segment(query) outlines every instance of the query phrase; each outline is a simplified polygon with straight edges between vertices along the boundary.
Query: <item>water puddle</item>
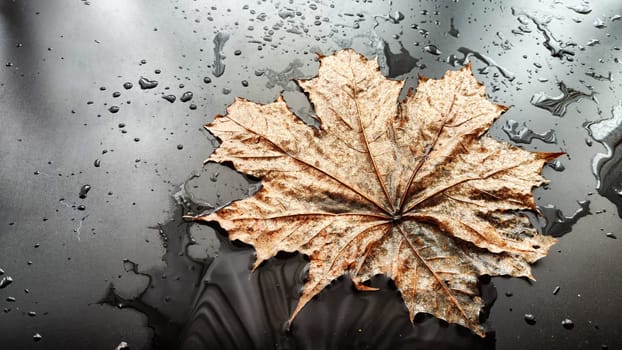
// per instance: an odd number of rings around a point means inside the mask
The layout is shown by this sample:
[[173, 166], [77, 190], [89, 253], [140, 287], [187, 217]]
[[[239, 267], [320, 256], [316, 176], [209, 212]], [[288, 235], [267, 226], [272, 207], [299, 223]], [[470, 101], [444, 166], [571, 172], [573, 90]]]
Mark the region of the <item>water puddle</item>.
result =
[[597, 180], [597, 191], [616, 205], [618, 209], [618, 215], [622, 218], [622, 115], [622, 105], [618, 105], [612, 109], [612, 116], [611, 118], [585, 124], [585, 126], [590, 136], [605, 147], [606, 152], [596, 154], [592, 161], [592, 171]]
[[560, 82], [558, 86], [561, 91], [561, 95], [554, 97], [547, 95], [543, 92], [533, 95], [530, 102], [535, 106], [546, 110], [556, 116], [562, 117], [566, 114], [568, 106], [573, 103], [581, 101], [584, 97], [592, 97], [592, 94], [588, 94], [571, 88], [568, 88], [564, 82]]
[[388, 69], [388, 77], [393, 78], [400, 76], [409, 72], [414, 68], [419, 66], [419, 59], [413, 57], [400, 41], [400, 53], [393, 53], [390, 48], [386, 40], [383, 45], [384, 56], [386, 60], [386, 64]]
[[555, 131], [552, 128], [542, 133], [538, 133], [533, 131], [527, 127], [525, 123], [520, 124], [518, 121], [512, 120], [511, 119], [506, 121], [506, 124], [501, 128], [508, 136], [513, 142], [520, 143], [529, 144], [535, 139], [541, 140], [546, 143], [557, 143]]
[[556, 237], [560, 237], [572, 231], [572, 226], [581, 218], [591, 214], [590, 209], [590, 201], [584, 200], [578, 202], [580, 208], [574, 212], [571, 216], [567, 216], [559, 209], [552, 205], [538, 206], [538, 210], [542, 213], [543, 218], [539, 218], [541, 231], [542, 233]]
[[502, 76], [511, 81], [515, 80], [515, 75], [507, 69], [498, 64], [491, 58], [477, 51], [464, 47], [460, 47], [458, 50], [463, 56], [460, 58], [452, 54], [448, 57], [446, 61], [451, 65], [455, 67], [458, 66], [462, 66], [466, 65], [469, 61], [470, 56], [476, 58], [485, 64], [485, 67], [477, 69], [480, 74], [488, 74], [490, 68], [496, 68]]
[[213, 52], [214, 50], [214, 59], [212, 72], [215, 77], [219, 77], [223, 75], [225, 70], [225, 66], [224, 62], [225, 56], [223, 50], [225, 44], [228, 40], [230, 36], [228, 33], [222, 32], [218, 32], [215, 36], [213, 40], [214, 47]]
[[[512, 14], [517, 17], [522, 26], [526, 26], [530, 20], [536, 27], [536, 29], [544, 36], [543, 46], [548, 49], [551, 55], [557, 58], [571, 60], [571, 57], [575, 55], [575, 51], [572, 48], [577, 46], [577, 44], [571, 41], [563, 41], [556, 38], [548, 27], [548, 25], [551, 21], [553, 17], [547, 17], [541, 18], [523, 11], [512, 8]], [[520, 29], [525, 27], [519, 27]]]

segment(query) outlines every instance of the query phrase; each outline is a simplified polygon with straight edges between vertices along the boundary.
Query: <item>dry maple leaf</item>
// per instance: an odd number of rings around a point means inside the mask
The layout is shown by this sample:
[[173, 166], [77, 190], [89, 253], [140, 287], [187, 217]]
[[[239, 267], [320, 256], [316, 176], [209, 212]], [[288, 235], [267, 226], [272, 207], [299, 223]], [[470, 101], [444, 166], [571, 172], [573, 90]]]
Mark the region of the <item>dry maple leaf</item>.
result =
[[207, 161], [232, 162], [236, 169], [262, 179], [262, 188], [251, 197], [233, 203], [211, 214], [194, 218], [203, 221], [215, 221], [228, 231], [230, 239], [243, 241], [256, 249], [256, 267], [280, 251], [305, 253], [310, 259], [308, 277], [297, 305], [291, 315], [290, 322], [308, 302], [336, 278], [347, 273], [361, 291], [372, 289], [362, 284], [376, 274], [383, 274], [393, 279], [412, 318], [420, 311], [465, 326], [481, 336], [485, 334], [477, 316], [484, 302], [478, 295], [478, 275], [508, 275], [532, 278], [529, 264], [545, 256], [556, 239], [538, 234], [522, 211], [536, 209], [531, 190], [546, 181], [540, 174], [544, 163], [560, 154], [532, 153], [483, 135], [495, 120], [507, 108], [487, 101], [484, 86], [476, 81], [469, 66], [456, 71], [448, 71], [441, 80], [420, 78], [416, 93], [409, 92], [399, 106], [397, 102], [404, 82], [386, 79], [381, 73], [375, 60], [369, 60], [350, 49], [320, 58], [319, 74], [315, 79], [298, 81], [313, 103], [321, 126], [318, 130], [303, 123], [291, 112], [282, 98], [264, 106], [238, 97], [223, 116], [218, 116], [206, 127], [223, 142]]

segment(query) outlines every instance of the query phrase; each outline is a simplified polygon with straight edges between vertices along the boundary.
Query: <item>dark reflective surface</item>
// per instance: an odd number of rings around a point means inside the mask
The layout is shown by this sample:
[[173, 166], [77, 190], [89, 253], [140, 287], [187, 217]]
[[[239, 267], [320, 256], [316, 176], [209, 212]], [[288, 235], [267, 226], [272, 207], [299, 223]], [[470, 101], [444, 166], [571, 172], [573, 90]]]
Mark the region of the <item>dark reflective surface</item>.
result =
[[[376, 348], [517, 349], [622, 348], [619, 311], [622, 307], [619, 257], [622, 226], [620, 215], [620, 113], [613, 109], [620, 103], [622, 8], [616, 1], [558, 3], [494, 2], [327, 2], [311, 1], [210, 3], [194, 1], [7, 1], [0, 2], [0, 231], [0, 348], [28, 349], [113, 349], [123, 340], [133, 348], [224, 348], [357, 349]], [[482, 341], [462, 329], [420, 315], [412, 327], [390, 282], [380, 278], [372, 282], [382, 288], [378, 293], [353, 293], [347, 278], [337, 281], [306, 308], [287, 333], [284, 325], [304, 275], [304, 256], [279, 256], [251, 274], [252, 249], [231, 244], [211, 227], [185, 224], [181, 213], [207, 211], [253, 192], [246, 179], [223, 166], [200, 166], [218, 144], [201, 128], [238, 96], [261, 102], [271, 102], [282, 91], [295, 112], [308, 123], [313, 123], [311, 106], [290, 79], [314, 76], [317, 70], [316, 51], [325, 54], [349, 46], [371, 57], [377, 55], [385, 75], [405, 80], [415, 88], [418, 74], [435, 78], [469, 61], [493, 100], [513, 107], [492, 127], [490, 134], [532, 150], [565, 152], [558, 165], [543, 170], [551, 184], [535, 191], [537, 202], [562, 224], [541, 221], [539, 225], [563, 236], [548, 257], [534, 266], [535, 284], [517, 279], [493, 278], [499, 294], [487, 321], [494, 333]], [[524, 143], [518, 129], [523, 126], [535, 133], [554, 132], [556, 143], [543, 136]], [[589, 212], [574, 217], [582, 201], [589, 201]], [[525, 313], [536, 317], [534, 326], [524, 321]], [[516, 122], [515, 135], [503, 128]], [[186, 182], [185, 195], [173, 197]]]

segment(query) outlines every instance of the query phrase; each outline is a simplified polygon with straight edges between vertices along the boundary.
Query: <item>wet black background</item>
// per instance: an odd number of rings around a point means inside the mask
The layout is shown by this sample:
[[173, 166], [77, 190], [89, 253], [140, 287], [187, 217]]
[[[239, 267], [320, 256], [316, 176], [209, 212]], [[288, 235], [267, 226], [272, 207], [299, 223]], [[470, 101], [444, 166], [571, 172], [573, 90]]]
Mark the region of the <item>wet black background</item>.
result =
[[[566, 152], [563, 171], [543, 170], [551, 185], [534, 191], [540, 205], [553, 204], [569, 216], [580, 207], [577, 201], [590, 200], [591, 214], [580, 219], [545, 258], [534, 267], [535, 284], [517, 279], [493, 278], [499, 295], [489, 318], [498, 349], [597, 349], [606, 343], [610, 349], [622, 348], [619, 312], [622, 308], [620, 254], [620, 241], [605, 237], [608, 231], [622, 237], [622, 222], [614, 204], [596, 192], [597, 179], [592, 172], [592, 158], [606, 149], [592, 140], [583, 124], [611, 117], [611, 109], [619, 103], [622, 22], [614, 17], [622, 11], [618, 1], [594, 1], [591, 12], [583, 15], [565, 7], [582, 3], [524, 2], [403, 2], [229, 1], [225, 4], [200, 1], [98, 0], [33, 1], [3, 0], [0, 5], [0, 268], [15, 281], [0, 291], [0, 347], [19, 349], [112, 349], [123, 339], [134, 348], [150, 347], [153, 335], [146, 316], [132, 309], [98, 305], [112, 282], [126, 299], [136, 296], [149, 283], [145, 277], [128, 273], [128, 258], [146, 272], [165, 268], [163, 246], [158, 227], [182, 215], [172, 196], [212, 152], [214, 143], [202, 127], [239, 95], [259, 102], [271, 102], [281, 91], [302, 116], [309, 112], [290, 78], [311, 77], [317, 70], [316, 52], [327, 53], [350, 46], [371, 57], [379, 56], [385, 74], [407, 79], [407, 86], [415, 86], [417, 74], [438, 78], [452, 66], [445, 61], [451, 54], [461, 59], [461, 46], [484, 54], [511, 73], [514, 79], [490, 67], [477, 58], [471, 57], [476, 76], [487, 85], [491, 99], [514, 107], [494, 125], [491, 135], [508, 141], [502, 128], [509, 119], [524, 122], [537, 133], [554, 128], [558, 142], [552, 145], [535, 140], [525, 149]], [[218, 182], [203, 181], [202, 201], [215, 206], [242, 195], [246, 190], [245, 181], [221, 168]], [[528, 103], [535, 93], [557, 96], [561, 80], [571, 88], [596, 95], [569, 105], [568, 112], [561, 118]], [[343, 348], [353, 334], [321, 330], [330, 325], [321, 312], [308, 311], [300, 323], [318, 335], [316, 348]], [[547, 28], [562, 42], [574, 41], [573, 56], [554, 57], [544, 43], [546, 38], [529, 19], [512, 14], [512, 6], [542, 18], [552, 16]], [[349, 304], [340, 297], [354, 298], [343, 280], [316, 302], [319, 311]], [[225, 71], [221, 77], [213, 76], [214, 38], [218, 31], [231, 35], [223, 47]], [[200, 253], [216, 257], [219, 244], [210, 229], [195, 229]], [[379, 308], [352, 310], [344, 307], [337, 312], [382, 320], [401, 311]], [[251, 252], [243, 249], [234, 264], [216, 259], [206, 277], [218, 282], [214, 263], [247, 266]], [[137, 80], [142, 76], [160, 81], [155, 89], [141, 91]], [[195, 298], [195, 289], [174, 289], [172, 300]], [[388, 328], [375, 338], [396, 337], [408, 331]], [[357, 345], [361, 348], [387, 348], [391, 342], [377, 340], [377, 344]], [[194, 100], [184, 103], [178, 100], [185, 90], [194, 92]], [[612, 74], [612, 80], [597, 80], [585, 73]], [[537, 325], [529, 325], [522, 319], [525, 313], [535, 314]], [[571, 330], [563, 329], [561, 320], [571, 318], [576, 326]], [[83, 184], [93, 186], [85, 199], [78, 198]], [[151, 300], [163, 309], [172, 308], [164, 298]], [[162, 94], [175, 94], [178, 99], [172, 104], [161, 98]], [[433, 43], [442, 53], [437, 56], [424, 48]], [[421, 336], [411, 336], [410, 346], [414, 348]], [[135, 86], [128, 91], [121, 85], [128, 80]], [[107, 111], [113, 105], [121, 107], [117, 114]], [[32, 338], [37, 332], [44, 338], [37, 343]], [[460, 35], [451, 32], [451, 18]], [[383, 291], [387, 298], [398, 298], [390, 291]], [[221, 256], [230, 259], [236, 256], [222, 251]], [[605, 27], [593, 24], [600, 17]], [[305, 265], [298, 259], [289, 265]], [[519, 31], [520, 24], [532, 30]], [[595, 38], [599, 44], [586, 45]]]

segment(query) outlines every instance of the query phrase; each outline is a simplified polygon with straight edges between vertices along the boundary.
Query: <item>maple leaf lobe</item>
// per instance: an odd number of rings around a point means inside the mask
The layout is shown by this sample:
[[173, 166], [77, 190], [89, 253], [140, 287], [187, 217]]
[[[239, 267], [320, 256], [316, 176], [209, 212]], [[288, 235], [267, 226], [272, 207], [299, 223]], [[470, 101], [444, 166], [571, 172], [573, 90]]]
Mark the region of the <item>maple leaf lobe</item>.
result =
[[255, 267], [282, 251], [309, 255], [309, 274], [290, 322], [309, 301], [336, 278], [348, 272], [358, 289], [365, 289], [363, 282], [378, 274], [385, 274], [395, 281], [411, 317], [420, 312], [430, 313], [449, 322], [461, 324], [482, 336], [486, 333], [478, 318], [482, 303], [476, 286], [480, 275], [506, 275], [532, 278], [529, 264], [545, 256], [555, 239], [538, 234], [522, 211], [536, 208], [531, 190], [547, 181], [540, 175], [544, 163], [560, 154], [531, 153], [484, 135], [497, 117], [508, 108], [487, 101], [484, 86], [475, 79], [468, 66], [457, 71], [449, 71], [439, 80], [420, 78], [416, 93], [408, 92], [404, 100], [397, 104], [404, 82], [386, 79], [381, 73], [375, 60], [368, 60], [352, 50], [341, 50], [329, 56], [321, 56], [318, 77], [299, 82], [314, 106], [321, 127], [319, 132], [300, 121], [289, 109], [282, 97], [264, 106], [238, 97], [228, 108], [226, 115], [217, 117], [206, 127], [223, 142], [208, 161], [231, 162], [237, 170], [261, 179], [262, 187], [257, 193], [196, 220], [217, 221], [230, 237], [254, 246], [257, 256]]

